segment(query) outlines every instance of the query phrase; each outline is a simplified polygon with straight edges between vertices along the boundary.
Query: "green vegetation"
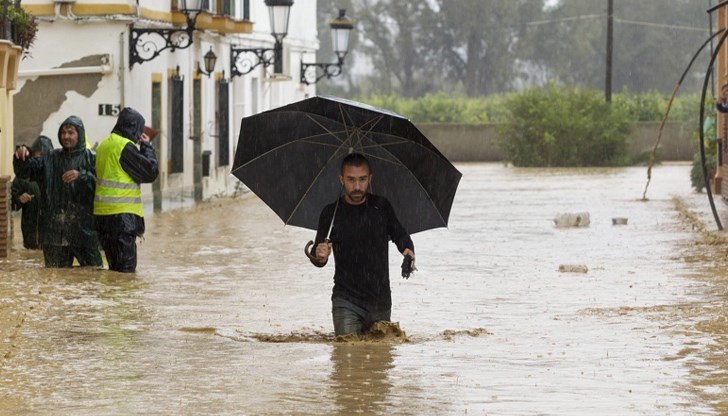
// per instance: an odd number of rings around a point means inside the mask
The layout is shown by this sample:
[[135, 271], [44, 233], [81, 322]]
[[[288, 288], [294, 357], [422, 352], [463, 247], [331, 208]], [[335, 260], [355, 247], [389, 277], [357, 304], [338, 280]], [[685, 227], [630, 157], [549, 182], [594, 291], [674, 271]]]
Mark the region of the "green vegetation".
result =
[[501, 129], [502, 145], [511, 162], [517, 166], [615, 166], [628, 164], [626, 140], [633, 123], [626, 106], [616, 105], [612, 106], [605, 102], [602, 95], [593, 90], [559, 87], [550, 83], [546, 88], [529, 90], [509, 98], [506, 103], [510, 116]]
[[[30, 56], [30, 50], [37, 36], [38, 26], [38, 22], [36, 18], [28, 13], [23, 9], [19, 7], [19, 3], [11, 2], [7, 10], [7, 21], [10, 25], [11, 39], [14, 43], [23, 49], [22, 56], [24, 59]], [[2, 18], [2, 7], [0, 7], [0, 35], [4, 35], [5, 31], [5, 24], [6, 20]]]
[[[365, 97], [354, 97], [355, 100], [399, 113], [417, 123], [500, 124], [509, 121], [511, 111], [506, 105], [506, 101], [527, 93], [527, 92], [498, 94], [481, 97], [450, 96], [443, 93], [427, 94], [419, 98], [409, 98], [392, 95], [377, 95]], [[635, 122], [642, 121], [661, 121], [666, 109], [669, 98], [654, 90], [646, 93], [631, 95], [625, 92], [613, 94], [613, 106], [627, 112], [629, 119]], [[687, 95], [679, 95], [673, 102], [668, 121], [674, 122], [693, 123], [697, 121], [699, 93]], [[549, 85], [543, 88], [551, 91], [564, 90], [565, 95], [578, 91], [587, 91], [582, 89]], [[594, 90], [590, 94], [601, 97], [602, 93]]]
[[[717, 160], [717, 153], [716, 134], [715, 129], [716, 125], [715, 120], [715, 115], [711, 115], [706, 119], [703, 127], [704, 133], [705, 166], [708, 178], [713, 178], [716, 172]], [[700, 153], [696, 152], [694, 156], [690, 175], [691, 185], [697, 192], [701, 192], [705, 186], [705, 181], [704, 179]], [[699, 141], [699, 132], [694, 132], [694, 138]]]
[[[455, 0], [405, 1], [397, 0], [317, 0], [317, 8], [321, 49], [318, 54], [325, 59], [335, 59], [330, 40], [329, 20], [337, 8], [345, 8], [356, 23], [351, 37], [350, 50], [358, 52], [347, 55], [343, 73], [336, 81], [317, 84], [317, 89], [321, 94], [347, 97], [381, 94], [414, 97], [441, 92], [476, 97], [516, 91], [524, 87], [543, 86], [552, 78], [562, 84], [599, 90], [605, 88], [607, 17], [605, 0], [511, 0], [507, 1]], [[615, 1], [613, 19], [621, 24], [612, 32], [614, 45], [612, 83], [614, 92], [625, 89], [631, 93], [644, 93], [653, 89], [668, 97], [682, 72], [699, 46], [710, 36], [705, 1], [687, 0]], [[698, 58], [682, 84], [682, 91], [700, 91], [710, 54], [705, 50]], [[350, 69], [366, 67], [370, 69], [354, 75]]]
[[[596, 90], [559, 86], [550, 82], [545, 88], [534, 88], [517, 93], [497, 94], [484, 97], [453, 97], [442, 93], [425, 95], [419, 99], [388, 96], [359, 97], [354, 99], [391, 110], [410, 118], [414, 123], [496, 124], [501, 126], [501, 144], [510, 161], [516, 166], [616, 166], [643, 163], [649, 158], [648, 153], [631, 159], [627, 156], [626, 139], [634, 123], [645, 121], [660, 122], [664, 116], [669, 98], [655, 91], [631, 95], [626, 92], [614, 94], [611, 106], [605, 103], [602, 93]], [[700, 98], [698, 93], [678, 97], [673, 101], [668, 121], [684, 123], [689, 129], [696, 121]], [[714, 132], [706, 132], [706, 139], [715, 137]]]
[[382, 108], [394, 111], [407, 117], [416, 123], [446, 123], [469, 124], [501, 123], [505, 121], [507, 116], [507, 110], [504, 105], [507, 95], [498, 95], [477, 98], [457, 97], [451, 97], [441, 93], [427, 94], [420, 98], [403, 98], [392, 95], [363, 98], [357, 98], [357, 100]]

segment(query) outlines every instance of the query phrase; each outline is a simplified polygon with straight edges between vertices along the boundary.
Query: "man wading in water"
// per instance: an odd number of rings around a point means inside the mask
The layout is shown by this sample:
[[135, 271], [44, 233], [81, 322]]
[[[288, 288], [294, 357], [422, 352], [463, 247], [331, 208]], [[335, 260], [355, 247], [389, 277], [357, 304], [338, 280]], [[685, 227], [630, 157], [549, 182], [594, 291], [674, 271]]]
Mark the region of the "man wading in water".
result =
[[[318, 267], [324, 267], [333, 249], [335, 264], [334, 284], [332, 298], [332, 311], [335, 335], [360, 334], [368, 329], [377, 321], [391, 321], [391, 296], [388, 257], [388, 241], [392, 240], [402, 255], [414, 260], [414, 245], [408, 233], [400, 223], [389, 201], [383, 197], [367, 193], [372, 177], [368, 160], [361, 154], [353, 153], [345, 157], [342, 163], [340, 179], [344, 195], [335, 202], [328, 205], [321, 211], [311, 262]], [[331, 225], [330, 238], [326, 238]]]

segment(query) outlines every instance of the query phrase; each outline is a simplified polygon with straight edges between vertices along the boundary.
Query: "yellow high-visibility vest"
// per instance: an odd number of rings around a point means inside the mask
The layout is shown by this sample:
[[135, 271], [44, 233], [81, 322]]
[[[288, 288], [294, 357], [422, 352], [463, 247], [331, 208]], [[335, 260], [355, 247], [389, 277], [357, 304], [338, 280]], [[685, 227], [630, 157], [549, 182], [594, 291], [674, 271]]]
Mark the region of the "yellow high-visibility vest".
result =
[[143, 217], [143, 210], [140, 187], [122, 167], [120, 162], [121, 152], [127, 144], [133, 142], [115, 133], [113, 133], [98, 146], [96, 152], [96, 172], [97, 178], [94, 205], [94, 215], [112, 215], [124, 213], [130, 213]]

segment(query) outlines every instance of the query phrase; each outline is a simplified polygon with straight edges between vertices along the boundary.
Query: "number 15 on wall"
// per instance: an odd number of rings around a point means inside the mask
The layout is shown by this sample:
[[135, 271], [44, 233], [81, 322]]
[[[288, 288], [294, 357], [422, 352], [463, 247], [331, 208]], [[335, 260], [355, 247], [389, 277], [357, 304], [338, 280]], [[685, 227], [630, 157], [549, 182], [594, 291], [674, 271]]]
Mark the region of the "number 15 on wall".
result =
[[98, 107], [98, 115], [105, 116], [118, 116], [121, 110], [121, 105], [119, 104], [115, 105], [111, 104], [99, 104]]

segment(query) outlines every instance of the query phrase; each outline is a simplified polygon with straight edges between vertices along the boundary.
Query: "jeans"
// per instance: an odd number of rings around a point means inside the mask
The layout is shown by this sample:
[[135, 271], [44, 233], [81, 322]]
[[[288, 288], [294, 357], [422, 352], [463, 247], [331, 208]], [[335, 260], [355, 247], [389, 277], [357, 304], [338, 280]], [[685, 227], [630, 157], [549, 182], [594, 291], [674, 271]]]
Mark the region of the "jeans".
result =
[[370, 328], [377, 321], [391, 321], [391, 309], [384, 311], [368, 311], [356, 305], [349, 301], [339, 298], [332, 298], [332, 312], [335, 336], [350, 334], [355, 334], [359, 335]]

